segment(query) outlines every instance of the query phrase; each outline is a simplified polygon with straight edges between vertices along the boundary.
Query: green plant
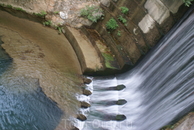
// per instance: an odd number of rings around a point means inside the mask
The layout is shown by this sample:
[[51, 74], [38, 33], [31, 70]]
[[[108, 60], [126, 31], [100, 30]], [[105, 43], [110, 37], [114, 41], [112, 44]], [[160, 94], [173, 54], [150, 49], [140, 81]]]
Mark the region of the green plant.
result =
[[185, 5], [189, 7], [191, 5], [194, 0], [184, 0], [182, 1], [186, 4]]
[[27, 12], [21, 8], [15, 8], [17, 7], [13, 8], [18, 11], [20, 11]]
[[39, 12], [41, 13], [35, 13], [33, 14], [39, 17], [43, 17], [44, 18], [46, 14], [47, 16], [47, 12], [43, 11]]
[[52, 22], [49, 20], [42, 23], [44, 24], [42, 25], [47, 26], [51, 26]]
[[57, 29], [60, 35], [62, 32], [63, 27], [57, 26]]
[[105, 61], [105, 65], [108, 69], [109, 68], [115, 69], [114, 65], [113, 67], [111, 62], [115, 61], [114, 60], [114, 57], [111, 55], [107, 53], [102, 53], [103, 58], [104, 56]]
[[117, 34], [119, 36], [121, 36], [121, 31], [118, 31]]
[[169, 129], [167, 130], [172, 129], [174, 128], [174, 125], [167, 125], [163, 127], [159, 130], [164, 130]]
[[100, 7], [96, 6], [87, 6], [87, 7], [83, 9], [80, 11], [80, 15], [83, 17], [85, 17], [89, 20], [93, 22], [97, 22], [97, 20], [99, 20], [103, 15], [104, 17], [103, 11]]
[[6, 5], [7, 8], [12, 8], [12, 5]]
[[118, 25], [116, 20], [113, 18], [111, 18], [106, 24], [106, 28], [109, 30], [113, 30], [117, 29]]
[[123, 17], [121, 14], [118, 18], [119, 20], [120, 21], [124, 24], [128, 23], [126, 22], [128, 21], [124, 18]]
[[59, 14], [59, 11], [54, 11], [54, 14]]
[[126, 15], [127, 14], [129, 13], [129, 9], [126, 7], [120, 7], [122, 13]]

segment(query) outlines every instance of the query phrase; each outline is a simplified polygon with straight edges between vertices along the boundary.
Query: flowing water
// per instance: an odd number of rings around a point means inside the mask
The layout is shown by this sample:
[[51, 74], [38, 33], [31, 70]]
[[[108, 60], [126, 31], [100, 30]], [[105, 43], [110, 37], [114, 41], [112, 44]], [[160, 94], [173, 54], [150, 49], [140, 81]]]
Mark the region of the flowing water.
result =
[[[87, 120], [84, 122], [78, 122], [76, 126], [83, 130], [156, 130], [176, 119], [184, 115], [193, 109], [194, 109], [194, 23], [194, 13], [193, 9], [184, 17], [182, 21], [173, 28], [161, 41], [158, 46], [154, 49], [132, 70], [124, 74], [118, 75], [115, 77], [103, 77], [93, 78], [93, 82], [87, 87], [94, 93], [89, 97], [79, 97], [80, 100], [84, 100], [91, 103], [91, 108], [87, 109], [81, 109], [80, 111], [87, 116]], [[113, 86], [122, 85], [122, 84], [126, 86], [126, 88], [119, 90], [115, 90]], [[122, 105], [118, 101], [125, 101]]]

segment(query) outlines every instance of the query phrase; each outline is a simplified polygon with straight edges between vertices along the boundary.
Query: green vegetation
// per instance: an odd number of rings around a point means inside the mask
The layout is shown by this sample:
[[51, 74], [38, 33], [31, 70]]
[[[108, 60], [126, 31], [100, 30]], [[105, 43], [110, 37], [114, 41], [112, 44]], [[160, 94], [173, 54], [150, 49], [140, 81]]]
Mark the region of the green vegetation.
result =
[[49, 20], [42, 23], [44, 24], [42, 25], [47, 26], [51, 26], [52, 22]]
[[113, 30], [117, 29], [118, 25], [116, 20], [113, 18], [111, 18], [106, 24], [106, 28], [109, 30]]
[[36, 16], [44, 18], [47, 13], [48, 12], [42, 11], [39, 13], [34, 13], [35, 16], [36, 14]]
[[56, 28], [58, 31], [60, 35], [62, 32], [63, 27], [57, 26]]
[[114, 61], [114, 57], [109, 54], [105, 53], [102, 53], [103, 58], [104, 56], [105, 61], [105, 65], [108, 69], [109, 68], [115, 69], [116, 68], [111, 65], [112, 60], [113, 61]]
[[127, 14], [129, 13], [129, 9], [126, 7], [120, 7], [122, 13], [126, 15]]
[[13, 6], [11, 5], [6, 5], [7, 8], [13, 8]]
[[27, 12], [21, 8], [14, 8], [15, 10], [20, 11]]
[[121, 36], [121, 31], [118, 31], [117, 34], [119, 36]]
[[103, 15], [104, 17], [103, 11], [100, 7], [96, 6], [87, 6], [86, 8], [81, 10], [80, 13], [81, 16], [84, 17], [93, 22], [97, 22]]
[[189, 7], [191, 5], [194, 0], [184, 0], [182, 1], [186, 4], [185, 5]]
[[17, 7], [14, 7], [11, 5], [0, 4], [0, 6], [1, 6], [12, 9], [19, 11], [26, 12], [26, 11], [21, 8]]
[[120, 15], [118, 18], [120, 22], [121, 21], [126, 27], [127, 25], [127, 21], [124, 17], [123, 19], [123, 16]]
[[168, 129], [169, 130], [174, 128], [174, 125], [169, 125], [165, 126], [159, 130], [164, 130]]
[[59, 11], [54, 11], [54, 14], [59, 14]]

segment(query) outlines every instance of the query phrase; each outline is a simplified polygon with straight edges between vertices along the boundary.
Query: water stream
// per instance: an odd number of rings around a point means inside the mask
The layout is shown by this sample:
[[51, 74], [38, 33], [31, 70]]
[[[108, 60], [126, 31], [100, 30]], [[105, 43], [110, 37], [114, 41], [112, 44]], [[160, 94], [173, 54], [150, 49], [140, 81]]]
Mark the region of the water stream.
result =
[[[80, 97], [80, 100], [84, 100], [91, 103], [91, 108], [87, 109], [81, 109], [80, 111], [87, 116], [87, 120], [84, 122], [78, 122], [77, 125], [81, 130], [156, 130], [176, 119], [184, 115], [193, 109], [194, 109], [194, 23], [194, 12], [192, 8], [189, 15], [185, 16], [186, 20], [184, 19], [175, 26], [161, 41], [156, 48], [155, 48], [132, 70], [124, 74], [118, 75], [114, 77], [101, 77], [93, 78], [93, 82], [87, 87], [94, 93], [89, 97]], [[119, 90], [111, 89], [115, 86], [124, 84], [126, 88]], [[118, 103], [118, 101], [127, 101], [127, 103], [123, 104]]]

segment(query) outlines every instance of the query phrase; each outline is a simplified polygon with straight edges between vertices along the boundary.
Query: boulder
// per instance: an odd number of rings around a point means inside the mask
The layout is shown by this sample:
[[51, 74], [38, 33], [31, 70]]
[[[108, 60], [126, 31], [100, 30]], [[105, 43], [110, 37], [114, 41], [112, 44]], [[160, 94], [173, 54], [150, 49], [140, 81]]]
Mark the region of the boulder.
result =
[[126, 116], [124, 115], [116, 115], [115, 120], [120, 121], [122, 121], [126, 119]]
[[81, 108], [87, 108], [91, 106], [89, 103], [82, 101], [79, 103], [81, 104]]
[[77, 119], [79, 119], [79, 120], [83, 121], [87, 120], [86, 116], [82, 114], [78, 114], [80, 115], [77, 115]]
[[122, 105], [127, 103], [128, 102], [124, 99], [121, 99], [117, 101], [116, 104], [118, 105]]
[[92, 94], [93, 93], [89, 90], [85, 89], [83, 91], [83, 95], [84, 95], [88, 96]]
[[93, 81], [92, 80], [84, 77], [83, 80], [84, 84], [89, 84]]
[[110, 5], [110, 0], [103, 0], [99, 1], [102, 2], [100, 3], [107, 7], [111, 6]]
[[121, 90], [127, 87], [123, 85], [117, 85], [116, 90]]

